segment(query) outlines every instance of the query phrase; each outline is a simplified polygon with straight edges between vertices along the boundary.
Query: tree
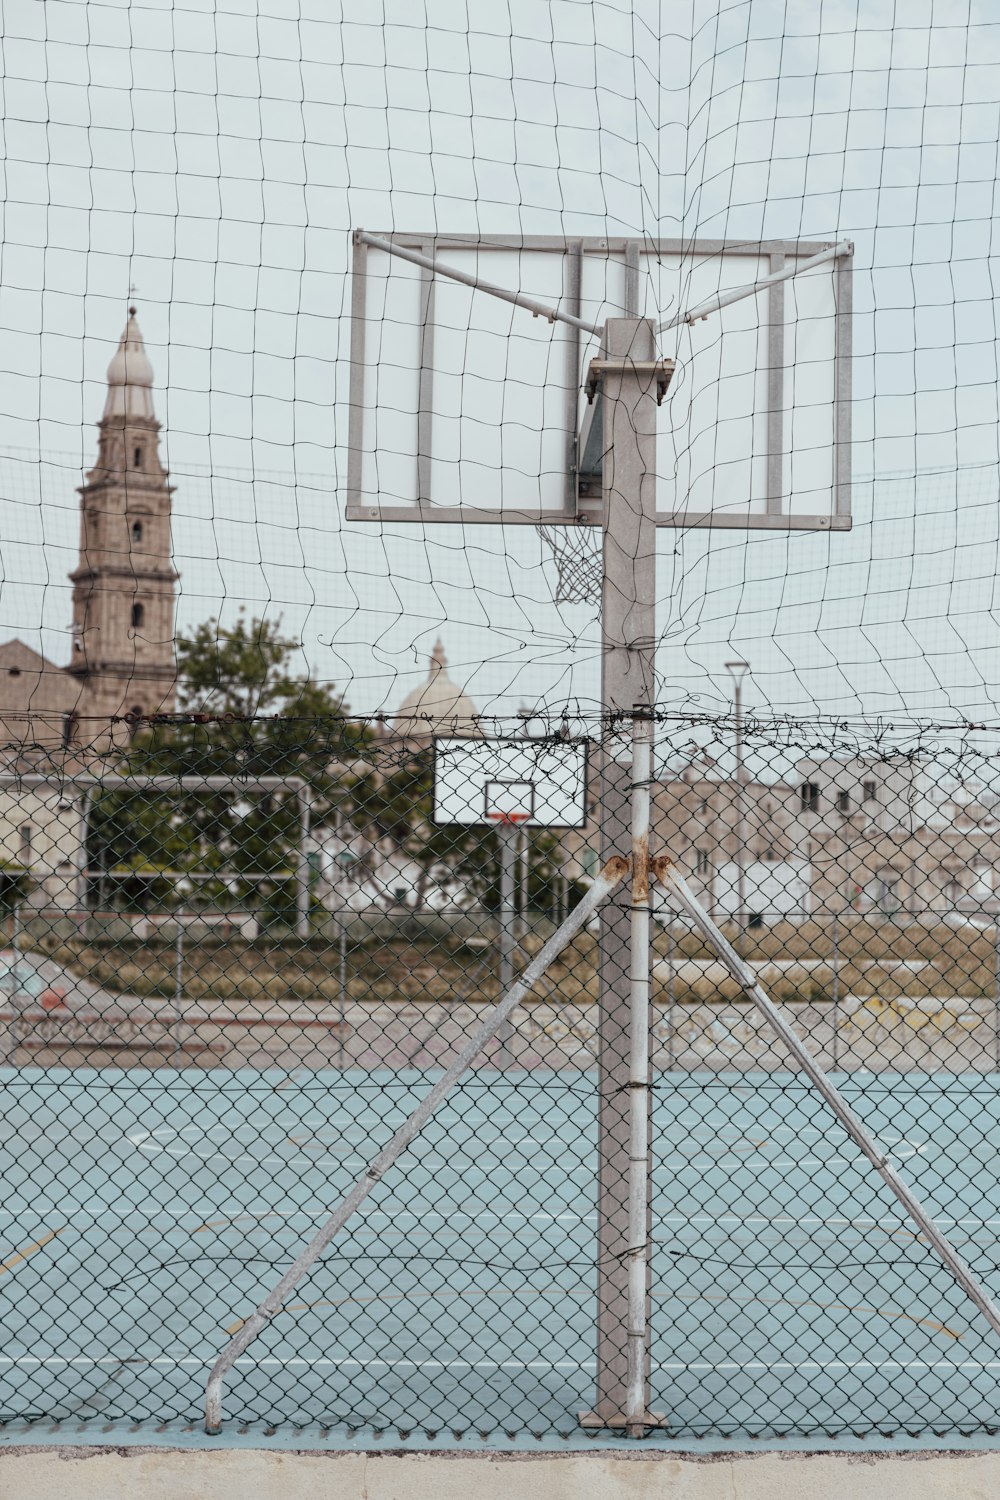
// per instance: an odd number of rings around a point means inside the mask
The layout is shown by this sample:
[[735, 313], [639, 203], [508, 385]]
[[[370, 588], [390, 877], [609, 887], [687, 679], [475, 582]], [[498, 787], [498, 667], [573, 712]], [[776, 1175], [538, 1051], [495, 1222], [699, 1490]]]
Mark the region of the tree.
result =
[[[248, 619], [242, 611], [231, 628], [211, 619], [177, 642], [179, 716], [141, 728], [127, 751], [124, 770], [136, 775], [300, 778], [308, 786], [314, 824], [322, 824], [330, 815], [352, 773], [347, 769], [370, 741], [370, 732], [349, 718], [347, 704], [335, 689], [294, 672], [300, 642], [282, 634], [279, 623]], [[239, 877], [266, 876], [273, 905], [286, 908], [294, 904], [293, 882], [299, 811], [294, 789], [262, 794], [233, 787], [166, 793], [138, 788], [102, 794], [91, 815], [89, 862], [92, 868], [155, 874], [156, 870], [219, 872], [219, 882], [204, 889], [216, 899], [235, 882], [235, 894], [244, 900], [260, 882]]]

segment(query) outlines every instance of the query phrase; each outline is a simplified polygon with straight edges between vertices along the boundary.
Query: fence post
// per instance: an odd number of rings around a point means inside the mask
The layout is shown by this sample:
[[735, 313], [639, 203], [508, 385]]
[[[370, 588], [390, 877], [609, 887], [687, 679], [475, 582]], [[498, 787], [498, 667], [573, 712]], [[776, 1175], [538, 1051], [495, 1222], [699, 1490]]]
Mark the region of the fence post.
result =
[[[499, 938], [499, 990], [501, 995], [507, 993], [513, 982], [516, 935], [515, 872], [519, 854], [520, 830], [516, 824], [501, 822], [496, 827], [500, 865]], [[506, 1019], [497, 1032], [499, 1066], [506, 1067], [511, 1061], [510, 1047], [514, 1030], [512, 1020]]]
[[80, 798], [80, 821], [82, 830], [78, 852], [77, 865], [76, 899], [79, 910], [86, 912], [87, 896], [87, 885], [89, 829], [92, 794], [90, 788], [85, 788]]
[[834, 911], [832, 921], [832, 952], [833, 970], [832, 987], [833, 1025], [832, 1048], [832, 1060], [835, 1068], [838, 1062], [839, 1050], [840, 995], [839, 962], [839, 924], [838, 913]]
[[301, 943], [309, 940], [310, 874], [307, 845], [310, 831], [310, 796], [308, 786], [301, 785], [295, 790], [298, 815], [298, 838], [296, 852], [295, 884], [296, 888], [296, 936]]
[[674, 1021], [674, 1004], [675, 982], [674, 951], [673, 912], [669, 912], [668, 917], [667, 940], [668, 982], [668, 1008], [667, 1012], [668, 1028], [667, 1042], [668, 1046], [668, 1068], [673, 1068], [675, 1060]]
[[993, 1029], [994, 1051], [994, 1067], [1000, 1071], [1000, 920], [994, 926], [994, 1025]]
[[630, 990], [631, 1000], [629, 1058], [629, 1118], [628, 1325], [627, 1329], [625, 1423], [629, 1436], [642, 1436], [646, 1426], [658, 1419], [649, 1412], [649, 1306], [651, 1290], [650, 1236], [651, 1226], [651, 1083], [649, 1038], [650, 1016], [650, 854], [653, 715], [648, 705], [640, 704], [633, 710], [632, 735], [631, 820], [632, 845]]
[[20, 995], [18, 963], [20, 948], [20, 900], [15, 896], [12, 912], [12, 930], [11, 945], [13, 954], [10, 1002], [11, 1015], [6, 1062], [10, 1066], [16, 1067], [20, 1027]]
[[175, 962], [174, 985], [175, 1019], [175, 1067], [180, 1065], [183, 988], [183, 966], [184, 942], [183, 908], [175, 912]]
[[338, 995], [338, 1067], [343, 1072], [345, 1061], [347, 982], [347, 922], [345, 918], [345, 908], [342, 903], [338, 909], [339, 927]]

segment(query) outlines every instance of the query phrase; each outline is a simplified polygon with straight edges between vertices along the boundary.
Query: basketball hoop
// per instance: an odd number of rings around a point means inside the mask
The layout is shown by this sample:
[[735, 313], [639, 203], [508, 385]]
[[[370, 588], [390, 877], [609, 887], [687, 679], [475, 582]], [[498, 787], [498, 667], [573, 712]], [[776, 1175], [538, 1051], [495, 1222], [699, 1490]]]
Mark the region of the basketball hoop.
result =
[[602, 598], [603, 578], [603, 533], [600, 527], [582, 525], [575, 527], [560, 527], [540, 526], [540, 532], [551, 553], [557, 572], [557, 582], [554, 598], [557, 604], [599, 604]]
[[586, 741], [554, 738], [532, 739], [521, 736], [514, 737], [467, 739], [460, 737], [434, 737], [433, 824], [438, 827], [488, 827], [581, 828], [586, 824]]

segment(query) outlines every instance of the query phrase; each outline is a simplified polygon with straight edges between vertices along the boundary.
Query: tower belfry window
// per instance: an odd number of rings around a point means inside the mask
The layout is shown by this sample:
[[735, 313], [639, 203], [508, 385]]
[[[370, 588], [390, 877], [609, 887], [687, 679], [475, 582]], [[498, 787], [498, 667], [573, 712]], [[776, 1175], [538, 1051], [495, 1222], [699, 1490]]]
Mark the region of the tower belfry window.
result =
[[137, 602], [132, 604], [131, 615], [131, 621], [132, 627], [137, 629], [142, 627], [144, 623], [144, 604]]
[[131, 531], [132, 541], [137, 543], [142, 541], [143, 535], [143, 523], [140, 521], [136, 521], [132, 524]]
[[133, 467], [137, 468], [141, 467], [142, 461], [142, 449], [140, 446], [136, 446], [133, 451]]

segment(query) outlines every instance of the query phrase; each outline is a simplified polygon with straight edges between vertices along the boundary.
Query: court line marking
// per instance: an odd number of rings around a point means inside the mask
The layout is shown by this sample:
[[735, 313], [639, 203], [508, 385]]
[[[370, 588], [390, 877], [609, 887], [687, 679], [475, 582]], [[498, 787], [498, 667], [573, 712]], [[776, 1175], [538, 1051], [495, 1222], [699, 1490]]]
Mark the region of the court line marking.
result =
[[[796, 1226], [832, 1226], [861, 1229], [899, 1229], [905, 1221], [845, 1216], [736, 1214], [684, 1214], [673, 1211], [656, 1217], [660, 1224], [752, 1225], [773, 1224]], [[400, 1208], [396, 1210], [376, 1209], [367, 1213], [363, 1222], [384, 1221], [393, 1225], [405, 1219], [424, 1223], [438, 1219], [450, 1225], [456, 1220], [467, 1219], [473, 1227], [483, 1221], [515, 1222], [596, 1223], [597, 1214], [533, 1212], [483, 1209], [475, 1213], [457, 1208], [447, 1213], [435, 1210], [417, 1211]], [[329, 1203], [320, 1205], [268, 1210], [255, 1214], [248, 1210], [229, 1217], [203, 1222], [182, 1232], [193, 1233], [273, 1218], [284, 1220], [313, 1219], [329, 1214]], [[113, 1214], [116, 1228], [127, 1229], [129, 1218], [139, 1214], [140, 1209], [128, 1210], [122, 1218], [111, 1207], [97, 1211], [79, 1209], [57, 1233], [84, 1224], [96, 1227]], [[935, 1215], [935, 1222], [956, 1227], [1000, 1228], [1000, 1217], [984, 1218]], [[195, 1215], [195, 1209], [164, 1207], [156, 1209], [153, 1217], [169, 1217], [179, 1222]], [[0, 1223], [23, 1223], [24, 1213], [0, 1211]], [[158, 1229], [156, 1225], [146, 1222], [135, 1228], [140, 1233], [175, 1233], [173, 1228]]]
[[[279, 1309], [279, 1313], [295, 1313], [319, 1307], [338, 1307], [346, 1305], [367, 1305], [373, 1303], [416, 1302], [424, 1300], [444, 1301], [456, 1298], [469, 1301], [481, 1297], [568, 1296], [573, 1288], [548, 1287], [538, 1288], [528, 1286], [519, 1288], [499, 1287], [486, 1291], [471, 1288], [465, 1291], [451, 1291], [446, 1289], [432, 1292], [388, 1293], [377, 1293], [359, 1296], [347, 1296], [337, 1299], [319, 1299], [315, 1301], [286, 1305]], [[239, 1332], [247, 1320], [239, 1319], [224, 1327], [224, 1331], [231, 1336]]]
[[66, 1225], [51, 1231], [37, 1240], [22, 1248], [0, 1263], [0, 1274], [7, 1273], [26, 1260], [65, 1231]]
[[[757, 1306], [806, 1308], [874, 1315], [889, 1320], [906, 1320], [958, 1341], [965, 1335], [936, 1320], [918, 1316], [896, 1308], [880, 1308], [865, 1304], [858, 1305], [785, 1297], [769, 1297], [753, 1293], [743, 1300], [726, 1293], [675, 1293], [665, 1292], [663, 1306], [673, 1300], [694, 1305], [701, 1302], [729, 1303], [742, 1308]], [[519, 1288], [497, 1287], [485, 1292], [472, 1287], [463, 1291], [442, 1290], [430, 1292], [378, 1293], [286, 1305], [279, 1309], [279, 1313], [297, 1313], [319, 1307], [404, 1303], [427, 1301], [442, 1302], [455, 1299], [470, 1301], [483, 1297], [521, 1297], [568, 1296], [574, 1288], [525, 1286]], [[224, 1331], [232, 1337], [243, 1328], [247, 1320], [242, 1318], [224, 1326]]]
[[[241, 1356], [235, 1364], [251, 1368], [368, 1368], [507, 1369], [571, 1370], [586, 1371], [597, 1369], [595, 1360], [531, 1361], [397, 1360], [325, 1357], [309, 1358], [297, 1356], [284, 1359], [265, 1357], [257, 1360]], [[654, 1370], [718, 1372], [723, 1370], [742, 1371], [751, 1370], [858, 1369], [871, 1370], [892, 1369], [1000, 1371], [1000, 1361], [842, 1360], [818, 1361], [756, 1360], [743, 1362], [677, 1361], [654, 1361]], [[0, 1356], [0, 1366], [17, 1367], [62, 1366], [117, 1367], [134, 1372], [138, 1365], [171, 1368], [210, 1368], [218, 1355], [214, 1353], [203, 1358], [196, 1357], [86, 1356]]]
[[[207, 1129], [192, 1125], [181, 1127], [162, 1126], [125, 1133], [125, 1140], [146, 1156], [165, 1154], [178, 1161], [190, 1156], [207, 1165], [220, 1160], [229, 1167], [251, 1163], [255, 1168], [295, 1165], [296, 1156], [255, 1156], [245, 1151], [230, 1156], [218, 1149], [198, 1150], [199, 1145], [211, 1147], [234, 1138], [232, 1129], [221, 1122], [213, 1122]], [[729, 1140], [721, 1138], [722, 1154], [714, 1154], [698, 1141], [698, 1149], [686, 1155], [678, 1145], [659, 1153], [653, 1169], [675, 1167], [677, 1160], [694, 1167], [707, 1161], [725, 1167], [748, 1162], [772, 1141], [768, 1138], [792, 1127], [780, 1125], [760, 1138], [745, 1136]], [[284, 1140], [305, 1155], [306, 1162], [318, 1167], [330, 1160], [342, 1168], [365, 1166], [369, 1158], [357, 1151], [357, 1141], [342, 1142], [353, 1151], [340, 1155], [328, 1150], [339, 1142], [323, 1140], [307, 1126], [290, 1135], [282, 1128]], [[861, 1166], [861, 1152], [851, 1156], [842, 1155], [764, 1158], [766, 1166], [778, 1170], [841, 1166]], [[492, 1148], [551, 1147], [555, 1141], [552, 1136], [543, 1137], [498, 1135], [494, 1142], [474, 1141], [478, 1157]], [[929, 1150], [929, 1143], [916, 1141], [904, 1136], [889, 1144], [888, 1154], [898, 1160], [908, 1160]], [[316, 1129], [344, 1133], [347, 1129], [364, 1130], [363, 1126], [352, 1120], [346, 1128], [324, 1120]], [[238, 1127], [254, 1133], [255, 1140], [261, 1138], [250, 1122], [240, 1121]], [[817, 1127], [803, 1127], [797, 1139], [813, 1131], [820, 1139], [824, 1138]], [[429, 1155], [440, 1154], [445, 1145], [431, 1143]], [[304, 1142], [316, 1143], [316, 1152], [303, 1152]], [[730, 1148], [743, 1143], [750, 1149], [741, 1154]], [[213, 1141], [213, 1132], [220, 1132], [221, 1141]], [[379, 1142], [370, 1136], [373, 1151]]]

